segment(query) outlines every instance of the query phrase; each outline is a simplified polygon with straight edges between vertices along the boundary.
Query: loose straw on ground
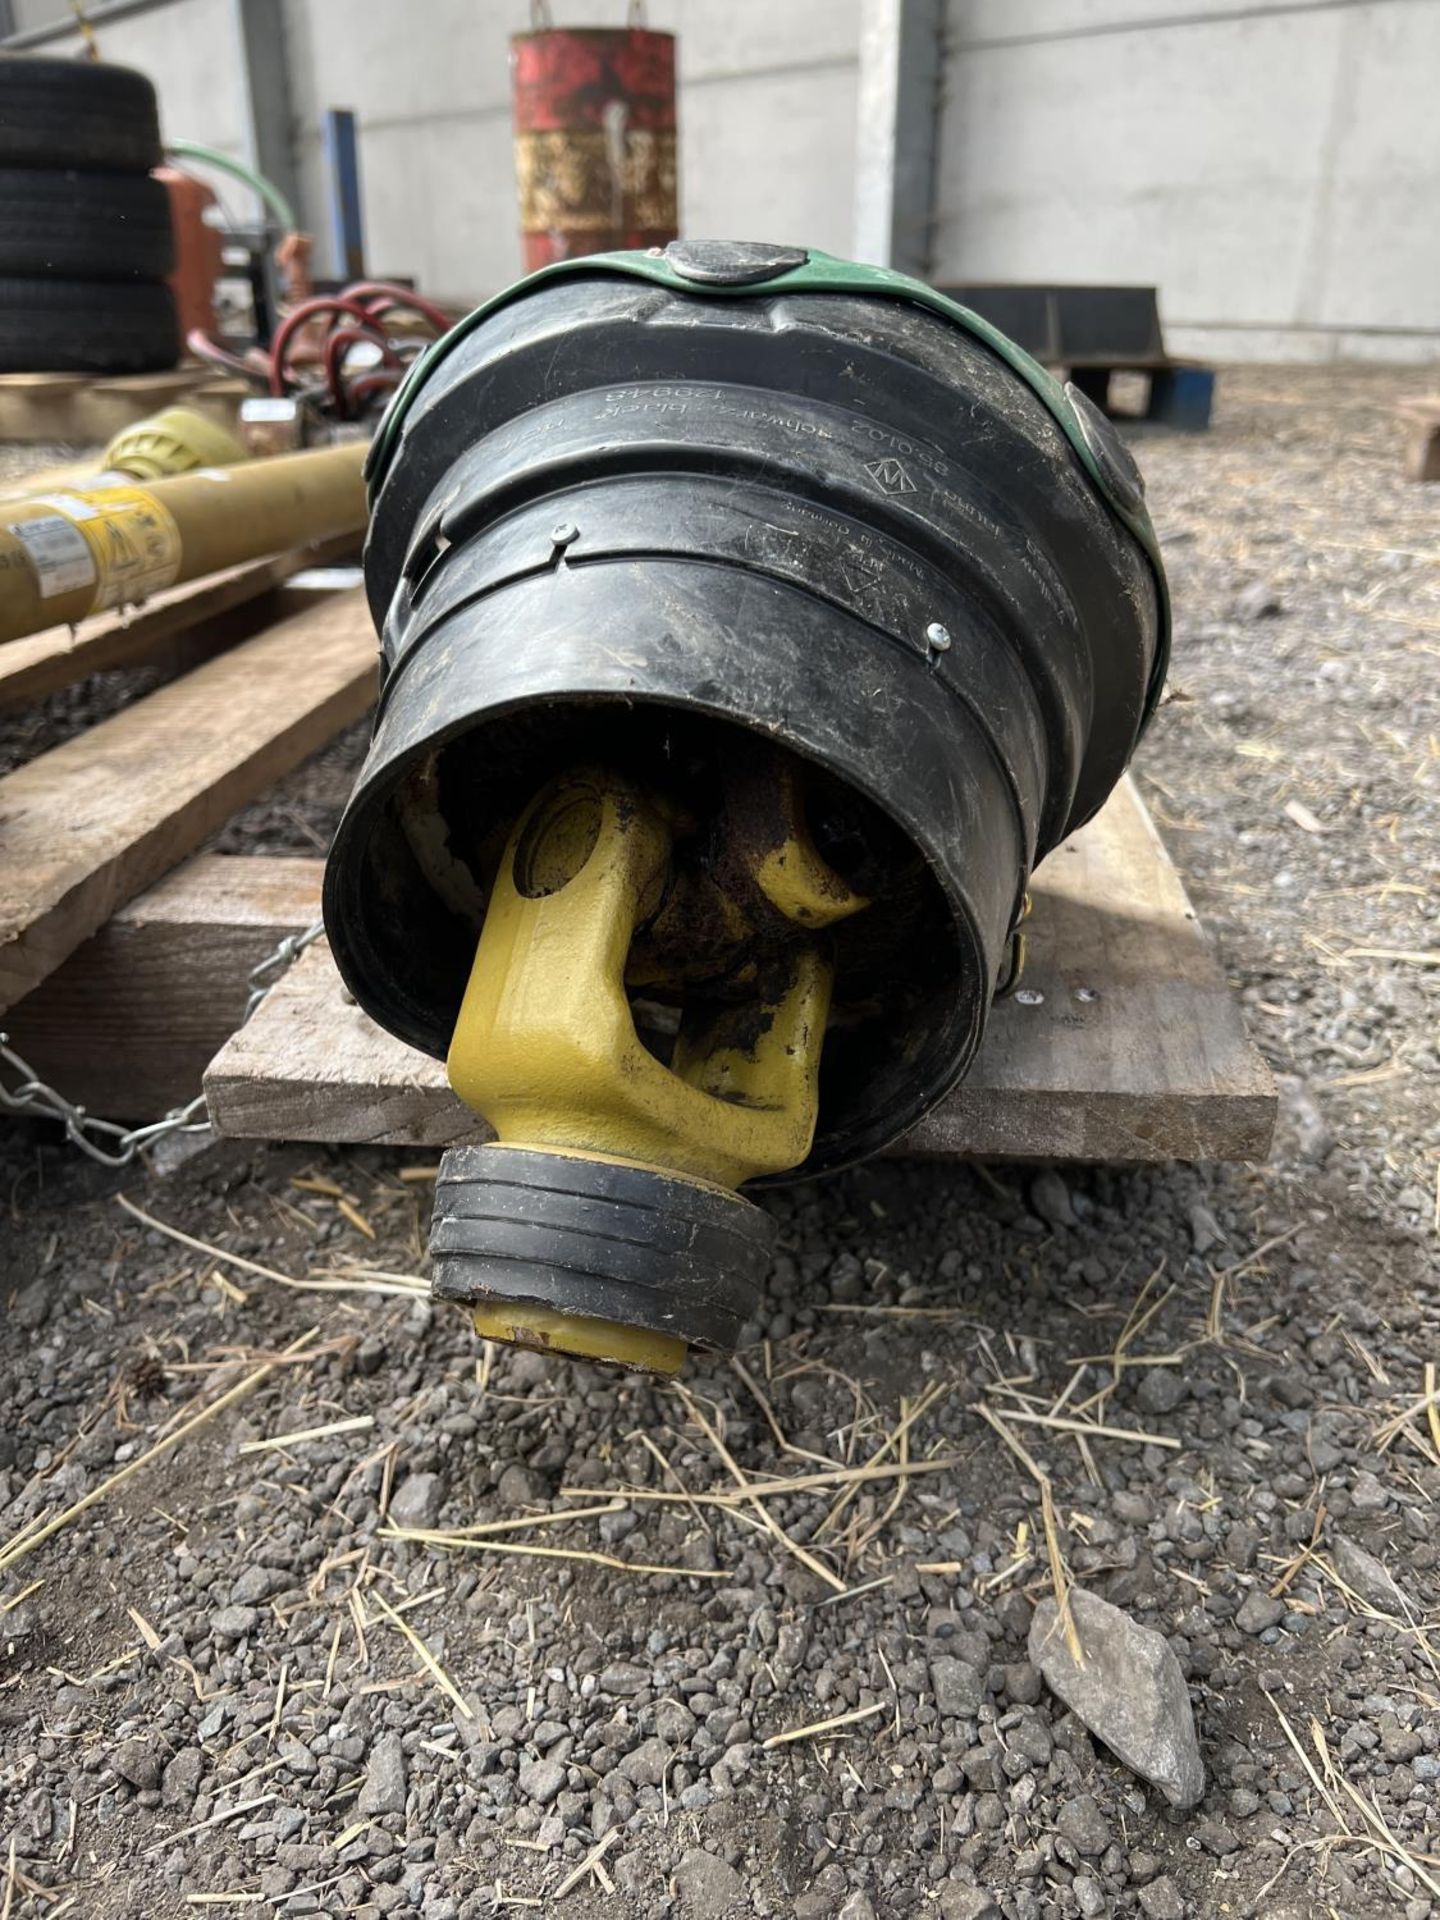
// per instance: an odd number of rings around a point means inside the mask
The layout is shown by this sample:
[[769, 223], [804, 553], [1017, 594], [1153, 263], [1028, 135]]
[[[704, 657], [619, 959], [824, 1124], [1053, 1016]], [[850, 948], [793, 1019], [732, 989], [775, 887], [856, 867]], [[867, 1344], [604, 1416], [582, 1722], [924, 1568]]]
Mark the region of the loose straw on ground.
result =
[[977, 1403], [974, 1409], [998, 1435], [1036, 1481], [1040, 1489], [1043, 1526], [1060, 1624], [1071, 1658], [1077, 1666], [1084, 1666], [1084, 1656], [1069, 1601], [1070, 1585], [1060, 1550], [1053, 1503], [1053, 1492], [1050, 1478], [996, 1413], [983, 1403]]
[[407, 1641], [432, 1677], [468, 1721], [475, 1718], [474, 1712], [424, 1641], [409, 1624], [378, 1592], [374, 1591], [370, 1596], [377, 1604], [386, 1618]]
[[[1381, 1815], [1335, 1767], [1322, 1727], [1313, 1717], [1310, 1729], [1316, 1752], [1326, 1773], [1323, 1778], [1273, 1695], [1264, 1693], [1276, 1716], [1287, 1740], [1345, 1839], [1370, 1846], [1383, 1857], [1392, 1856], [1434, 1895], [1440, 1895], [1440, 1885], [1419, 1859], [1402, 1845]], [[1370, 1832], [1358, 1835], [1345, 1817], [1343, 1806], [1333, 1790], [1337, 1785], [1358, 1808]]]
[[[758, 1499], [750, 1502], [767, 1530], [794, 1558], [838, 1593], [847, 1592], [847, 1584], [828, 1567], [791, 1538]], [[744, 1498], [748, 1499], [751, 1484], [734, 1459], [715, 1427], [707, 1420], [694, 1399], [683, 1386], [677, 1384], [676, 1391], [692, 1420], [699, 1426]]]
[[619, 1840], [622, 1830], [619, 1826], [612, 1828], [600, 1841], [559, 1884], [551, 1897], [556, 1900], [564, 1898], [589, 1874], [597, 1869], [612, 1846]]
[[375, 1423], [372, 1415], [360, 1415], [323, 1425], [289, 1432], [242, 1444], [238, 1449], [239, 1455], [247, 1455], [294, 1446], [325, 1438], [373, 1429]]
[[[921, 1396], [915, 1406], [907, 1411], [902, 1405], [902, 1419], [875, 1451], [867, 1463], [868, 1468], [878, 1467], [892, 1450], [896, 1448], [912, 1426], [951, 1391], [949, 1383], [937, 1382]], [[822, 1534], [833, 1529], [861, 1483], [854, 1478], [845, 1483], [844, 1490], [817, 1531]], [[909, 1464], [907, 1458], [898, 1462], [902, 1474]]]
[[952, 1454], [903, 1466], [896, 1464], [858, 1467], [765, 1481], [746, 1480], [743, 1492], [668, 1492], [663, 1490], [621, 1487], [606, 1489], [565, 1486], [560, 1489], [561, 1497], [594, 1499], [597, 1495], [625, 1500], [672, 1503], [688, 1501], [731, 1508], [756, 1500], [883, 1480], [914, 1477], [950, 1471], [964, 1464], [964, 1455]]
[[727, 1570], [692, 1569], [684, 1566], [627, 1562], [615, 1556], [588, 1550], [555, 1548], [489, 1539], [476, 1539], [465, 1535], [414, 1529], [392, 1529], [385, 1537], [456, 1550], [509, 1554], [593, 1564], [632, 1574], [718, 1580], [728, 1580], [731, 1576]]
[[1064, 1433], [1088, 1438], [1106, 1438], [1178, 1451], [1182, 1443], [1173, 1437], [1140, 1430], [1117, 1427], [1102, 1423], [1020, 1409], [1007, 1405], [1003, 1410], [1004, 1421], [1040, 1426]]
[[360, 1292], [410, 1297], [429, 1292], [426, 1283], [417, 1277], [387, 1276], [383, 1278], [330, 1279], [320, 1278], [301, 1280], [195, 1237], [144, 1211], [124, 1195], [115, 1195], [118, 1204], [145, 1226], [199, 1253], [224, 1262], [293, 1290], [312, 1292]]
[[279, 1360], [268, 1362], [257, 1368], [206, 1407], [172, 1431], [72, 1505], [43, 1524], [30, 1523], [0, 1549], [0, 1571], [6, 1571], [89, 1509], [104, 1501], [118, 1487], [177, 1446], [226, 1409], [245, 1399], [273, 1376], [283, 1361], [301, 1354], [319, 1330], [312, 1328], [289, 1346]]
[[833, 1731], [868, 1720], [889, 1710], [888, 1703], [881, 1701], [845, 1714], [773, 1735], [761, 1742], [762, 1750], [770, 1750], [782, 1745]]
[[[545, 1512], [477, 1523], [443, 1530], [447, 1538], [475, 1542], [495, 1534], [555, 1524], [610, 1514], [625, 1510], [626, 1502], [618, 1498], [599, 1505], [556, 1512]], [[412, 1538], [414, 1534], [395, 1526], [389, 1526], [381, 1530], [381, 1538]]]

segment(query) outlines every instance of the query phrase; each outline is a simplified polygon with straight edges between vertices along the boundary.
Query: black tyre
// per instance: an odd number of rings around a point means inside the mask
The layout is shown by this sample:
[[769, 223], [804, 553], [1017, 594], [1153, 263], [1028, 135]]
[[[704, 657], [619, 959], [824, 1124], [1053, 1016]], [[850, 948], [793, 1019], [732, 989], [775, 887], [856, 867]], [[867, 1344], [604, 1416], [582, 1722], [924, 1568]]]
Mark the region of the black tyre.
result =
[[0, 168], [0, 275], [55, 275], [79, 279], [159, 279], [168, 274], [174, 263], [174, 242], [169, 197], [162, 183], [147, 176], [110, 172]]
[[143, 73], [102, 63], [0, 53], [0, 166], [94, 167], [142, 173], [159, 164], [162, 156], [155, 88]]
[[170, 289], [162, 282], [120, 282], [0, 277], [0, 371], [50, 372], [139, 373], [171, 368], [178, 362], [180, 346], [177, 318]]

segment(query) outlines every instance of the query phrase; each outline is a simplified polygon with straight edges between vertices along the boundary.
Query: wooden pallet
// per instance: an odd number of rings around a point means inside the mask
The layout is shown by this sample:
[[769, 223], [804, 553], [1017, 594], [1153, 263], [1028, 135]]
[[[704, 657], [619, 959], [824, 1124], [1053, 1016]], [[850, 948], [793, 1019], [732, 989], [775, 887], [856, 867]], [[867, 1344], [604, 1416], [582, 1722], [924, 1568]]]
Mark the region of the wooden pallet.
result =
[[[223, 820], [366, 711], [374, 696], [375, 641], [361, 592], [298, 597], [287, 584], [307, 555], [278, 557], [158, 599], [127, 622], [112, 617], [0, 650], [0, 702], [53, 689], [103, 665], [133, 664], [179, 644], [202, 664], [0, 781], [0, 1008], [15, 1045], [43, 1077], [94, 1112], [126, 1121], [149, 1121], [192, 1097], [203, 1072], [216, 1128], [236, 1136], [436, 1146], [484, 1133], [448, 1090], [442, 1067], [378, 1030], [345, 996], [324, 943], [310, 949], [240, 1032], [250, 972], [284, 936], [302, 931], [316, 918], [321, 864], [311, 859], [189, 856]], [[1050, 858], [1036, 879], [1023, 992], [995, 1009], [982, 1053], [966, 1082], [903, 1143], [914, 1154], [1128, 1161], [1262, 1157], [1268, 1146], [1276, 1098], [1268, 1073], [1247, 1041], [1233, 998], [1137, 793], [1126, 781], [1099, 818]]]
[[237, 421], [240, 402], [253, 390], [243, 379], [217, 377], [213, 370], [194, 366], [153, 374], [107, 377], [44, 372], [0, 374], [0, 442], [100, 444], [128, 425], [181, 402], [232, 429]]
[[197, 664], [293, 612], [303, 604], [296, 592], [286, 592], [296, 577], [315, 569], [329, 570], [355, 552], [355, 538], [348, 536], [254, 561], [160, 592], [135, 611], [97, 614], [73, 626], [58, 627], [0, 646], [0, 711], [31, 704], [96, 672], [139, 665], [163, 665], [170, 671]]
[[[1126, 1162], [1264, 1157], [1275, 1111], [1274, 1083], [1246, 1037], [1235, 1001], [1142, 802], [1127, 780], [1098, 818], [1053, 855], [1036, 876], [1023, 993], [996, 1006], [981, 1054], [965, 1083], [903, 1143], [907, 1154], [945, 1157], [985, 1156]], [[243, 1029], [221, 1049], [205, 1077], [212, 1118], [219, 1131], [237, 1136], [439, 1146], [486, 1137], [483, 1125], [450, 1093], [442, 1066], [385, 1034], [347, 999], [325, 946], [311, 948]]]
[[218, 655], [0, 780], [0, 1014], [30, 993], [123, 906], [191, 853], [240, 806], [247, 803], [367, 711], [376, 693], [376, 648], [362, 591], [330, 595]]
[[[145, 1121], [188, 1099], [212, 1054], [206, 1085], [216, 1126], [238, 1136], [439, 1146], [484, 1135], [447, 1089], [441, 1065], [393, 1040], [347, 1001], [323, 943], [307, 952], [242, 1032], [232, 1034], [244, 1005], [246, 976], [283, 936], [303, 931], [318, 915], [320, 861], [208, 855], [195, 860], [130, 904], [12, 1014], [16, 1043], [44, 1076], [99, 1112]], [[1246, 1039], [1235, 1003], [1138, 796], [1127, 782], [1096, 821], [1055, 854], [1036, 878], [1023, 996], [997, 1006], [978, 1062], [961, 1088], [909, 1138], [904, 1150], [923, 1155], [1130, 1161], [1259, 1158], [1267, 1151], [1276, 1103], [1271, 1077]]]

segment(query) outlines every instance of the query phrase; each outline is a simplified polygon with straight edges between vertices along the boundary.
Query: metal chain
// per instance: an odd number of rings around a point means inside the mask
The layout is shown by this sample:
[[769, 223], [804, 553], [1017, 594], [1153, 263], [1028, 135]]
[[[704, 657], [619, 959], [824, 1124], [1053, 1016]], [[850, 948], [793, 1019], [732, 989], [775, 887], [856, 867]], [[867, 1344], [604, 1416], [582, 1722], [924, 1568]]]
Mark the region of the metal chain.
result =
[[[208, 1124], [204, 1091], [157, 1121], [133, 1128], [95, 1117], [40, 1079], [28, 1062], [8, 1044], [9, 1036], [0, 1030], [0, 1062], [19, 1076], [19, 1084], [9, 1088], [0, 1077], [0, 1109], [60, 1121], [70, 1142], [90, 1158], [113, 1169], [128, 1166], [137, 1155], [171, 1134], [204, 1131]], [[247, 983], [250, 989], [239, 1025], [243, 1027], [297, 958], [324, 933], [323, 922], [317, 921], [300, 933], [286, 936], [249, 974]]]

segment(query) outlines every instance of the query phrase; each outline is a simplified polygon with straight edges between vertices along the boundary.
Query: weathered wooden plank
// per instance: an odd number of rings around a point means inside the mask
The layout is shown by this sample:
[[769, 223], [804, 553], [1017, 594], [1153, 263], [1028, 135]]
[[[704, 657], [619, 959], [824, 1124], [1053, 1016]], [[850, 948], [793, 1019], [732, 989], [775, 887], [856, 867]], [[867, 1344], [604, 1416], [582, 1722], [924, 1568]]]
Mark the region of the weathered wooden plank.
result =
[[[1127, 781], [1099, 817], [1055, 854], [1036, 877], [1023, 992], [995, 1008], [985, 1044], [966, 1082], [897, 1149], [910, 1154], [1134, 1161], [1262, 1157], [1268, 1148], [1276, 1100], [1269, 1073], [1247, 1040], [1234, 999], [1138, 796]], [[213, 1119], [219, 1130], [238, 1136], [439, 1145], [484, 1137], [484, 1131], [448, 1090], [442, 1066], [383, 1034], [346, 996], [322, 943], [306, 954], [245, 1028], [223, 1047], [205, 1077]]]
[[357, 537], [349, 536], [263, 558], [168, 590], [126, 614], [102, 613], [71, 627], [52, 628], [0, 647], [0, 710], [38, 700], [95, 672], [152, 661], [176, 644], [192, 641], [197, 652], [218, 652], [243, 636], [244, 621], [224, 618], [247, 606], [257, 631], [268, 615], [278, 619], [285, 609], [267, 598], [305, 568], [332, 566], [357, 550]]
[[0, 780], [0, 1011], [22, 998], [116, 911], [190, 852], [234, 811], [362, 716], [374, 699], [376, 647], [362, 591], [336, 595], [220, 656]]
[[194, 366], [160, 373], [106, 377], [49, 373], [0, 375], [0, 441], [102, 443], [125, 426], [175, 404], [198, 405], [206, 414], [233, 424], [240, 400], [250, 390], [241, 379], [218, 381], [212, 369]]
[[5, 1017], [13, 1045], [39, 1076], [94, 1114], [125, 1121], [155, 1120], [196, 1095], [209, 1060], [241, 1022], [248, 997], [248, 978], [286, 936], [301, 933], [319, 918], [323, 862], [309, 857], [199, 855], [131, 901]]
[[1272, 1078], [1246, 1038], [1238, 1009], [1179, 877], [1132, 782], [1125, 780], [1097, 819], [1058, 849], [1036, 874], [1022, 991], [993, 1009], [980, 1059], [965, 1083], [909, 1137], [914, 1153], [1020, 1155], [1043, 1132], [1046, 1156], [1102, 1161], [1258, 1157], [1268, 1148], [1275, 1101]]

